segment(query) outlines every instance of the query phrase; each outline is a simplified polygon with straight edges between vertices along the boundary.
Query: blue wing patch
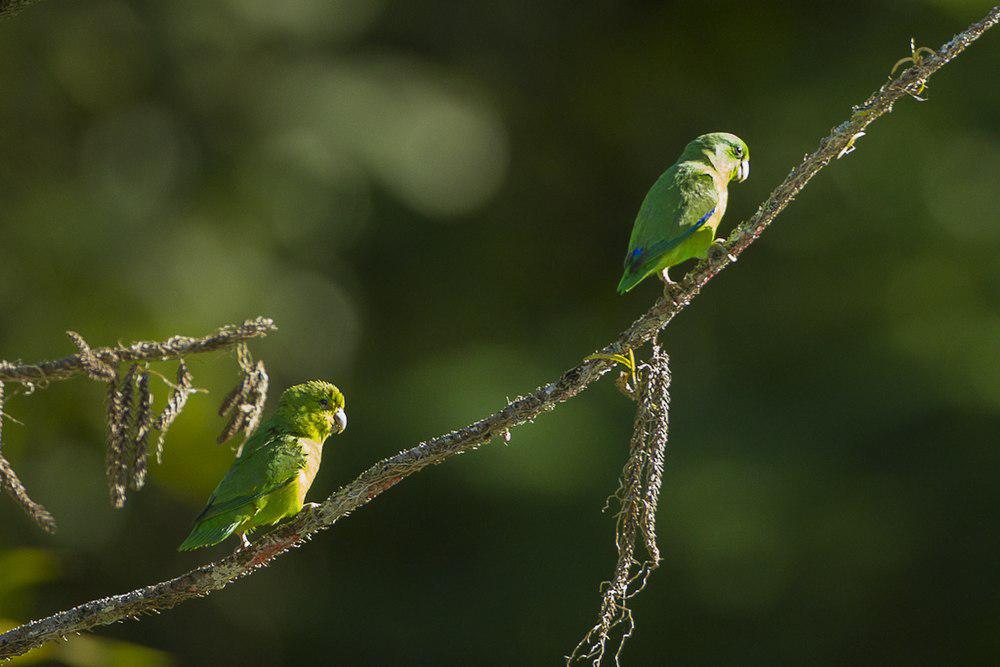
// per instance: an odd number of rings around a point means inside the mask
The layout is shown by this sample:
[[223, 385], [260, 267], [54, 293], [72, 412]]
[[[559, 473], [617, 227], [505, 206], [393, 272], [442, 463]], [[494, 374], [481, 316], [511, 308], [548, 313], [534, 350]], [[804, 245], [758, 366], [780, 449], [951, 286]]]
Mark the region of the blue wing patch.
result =
[[636, 248], [626, 258], [625, 266], [630, 272], [634, 272], [639, 264], [641, 263], [641, 259], [644, 253], [645, 248]]
[[700, 218], [696, 223], [689, 231], [685, 233], [684, 237], [688, 236], [692, 234], [704, 225], [708, 220], [715, 212], [717, 207], [713, 207], [710, 211]]
[[705, 224], [716, 211], [716, 207], [714, 207], [704, 215], [692, 226], [677, 238], [659, 242], [648, 247], [636, 248], [627, 256], [625, 264], [627, 271], [634, 274], [644, 262], [644, 258], [648, 256], [655, 256], [672, 249], [678, 245], [693, 234]]

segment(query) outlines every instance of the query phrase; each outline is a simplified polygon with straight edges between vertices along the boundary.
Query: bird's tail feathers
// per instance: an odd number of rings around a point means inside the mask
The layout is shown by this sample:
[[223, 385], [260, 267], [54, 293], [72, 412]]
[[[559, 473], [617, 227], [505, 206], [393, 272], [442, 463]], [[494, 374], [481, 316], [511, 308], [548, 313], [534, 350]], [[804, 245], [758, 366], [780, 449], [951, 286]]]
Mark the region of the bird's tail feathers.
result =
[[216, 516], [198, 523], [192, 530], [190, 534], [178, 548], [178, 551], [187, 551], [220, 543], [233, 534], [238, 527], [243, 523], [243, 517], [235, 519], [231, 516]]
[[649, 275], [649, 271], [639, 271], [632, 273], [626, 272], [621, 279], [618, 285], [617, 290], [618, 294], [624, 294], [630, 290]]

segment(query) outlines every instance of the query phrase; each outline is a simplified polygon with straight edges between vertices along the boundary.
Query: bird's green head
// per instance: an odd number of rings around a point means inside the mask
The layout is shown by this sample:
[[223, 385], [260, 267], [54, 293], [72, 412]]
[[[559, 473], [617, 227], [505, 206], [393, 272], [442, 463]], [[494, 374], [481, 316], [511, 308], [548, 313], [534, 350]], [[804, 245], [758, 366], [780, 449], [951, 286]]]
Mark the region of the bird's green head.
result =
[[721, 175], [729, 180], [735, 178], [740, 182], [744, 181], [749, 175], [749, 148], [743, 140], [733, 134], [724, 132], [715, 132], [699, 136], [686, 147], [684, 154], [685, 158], [707, 162]]
[[344, 432], [347, 425], [344, 396], [335, 385], [321, 380], [312, 381], [290, 387], [283, 392], [276, 410], [275, 417], [284, 421], [294, 432], [321, 442], [332, 434]]

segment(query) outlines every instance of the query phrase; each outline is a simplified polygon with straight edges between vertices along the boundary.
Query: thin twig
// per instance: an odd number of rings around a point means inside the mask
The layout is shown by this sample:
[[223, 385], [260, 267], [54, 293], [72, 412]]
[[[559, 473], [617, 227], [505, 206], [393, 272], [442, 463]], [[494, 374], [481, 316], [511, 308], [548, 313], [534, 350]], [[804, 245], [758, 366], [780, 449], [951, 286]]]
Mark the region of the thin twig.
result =
[[[45, 532], [52, 533], [56, 531], [56, 522], [53, 516], [43, 506], [32, 500], [7, 459], [0, 455], [0, 485], [16, 503], [20, 505], [27, 515], [31, 517]], [[3, 657], [2, 651], [0, 657]]]
[[[0, 633], [0, 657], [11, 657], [67, 635], [174, 606], [188, 599], [204, 596], [249, 573], [361, 507], [408, 476], [460, 453], [469, 451], [579, 394], [613, 367], [614, 362], [603, 359], [584, 361], [564, 373], [559, 379], [513, 401], [499, 411], [468, 426], [427, 441], [377, 463], [317, 505], [311, 505], [282, 526], [258, 539], [249, 547], [177, 577], [123, 594], [99, 599]], [[778, 215], [816, 173], [837, 156], [853, 137], [890, 109], [913, 86], [927, 79], [1000, 20], [1000, 5], [991, 10], [987, 16], [942, 46], [939, 50], [876, 91], [846, 122], [838, 126], [793, 170], [749, 220], [738, 227], [731, 236], [727, 247], [734, 255], [743, 252]], [[607, 355], [643, 345], [664, 328], [730, 260], [722, 254], [700, 263], [685, 277], [677, 303], [662, 298], [601, 352]], [[71, 372], [79, 372], [79, 359], [65, 362]]]
[[5, 385], [0, 381], [0, 485], [22, 508], [45, 532], [52, 533], [56, 531], [56, 522], [54, 518], [44, 507], [32, 500], [9, 462], [2, 454], [3, 445], [2, 432], [4, 418], [5, 396]]
[[21, 383], [28, 385], [43, 385], [50, 381], [63, 380], [88, 371], [84, 364], [92, 358], [109, 365], [125, 362], [165, 361], [195, 354], [233, 347], [241, 341], [267, 335], [277, 329], [271, 318], [260, 317], [235, 325], [228, 325], [220, 328], [211, 334], [198, 338], [183, 336], [174, 336], [164, 341], [140, 341], [127, 346], [89, 349], [89, 355], [74, 354], [60, 359], [29, 363], [0, 361], [0, 381]]

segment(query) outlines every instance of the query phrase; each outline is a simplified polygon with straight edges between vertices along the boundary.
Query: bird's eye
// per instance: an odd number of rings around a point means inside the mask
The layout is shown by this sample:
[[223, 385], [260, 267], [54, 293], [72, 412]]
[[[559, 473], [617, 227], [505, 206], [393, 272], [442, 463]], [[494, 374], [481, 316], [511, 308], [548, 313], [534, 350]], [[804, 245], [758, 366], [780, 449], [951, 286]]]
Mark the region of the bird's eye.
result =
[[734, 149], [734, 153], [737, 158], [742, 158], [743, 154], [743, 150], [741, 146], [736, 146]]
[[324, 398], [319, 400], [319, 404], [324, 407], [328, 407], [329, 406], [329, 402], [328, 400]]

